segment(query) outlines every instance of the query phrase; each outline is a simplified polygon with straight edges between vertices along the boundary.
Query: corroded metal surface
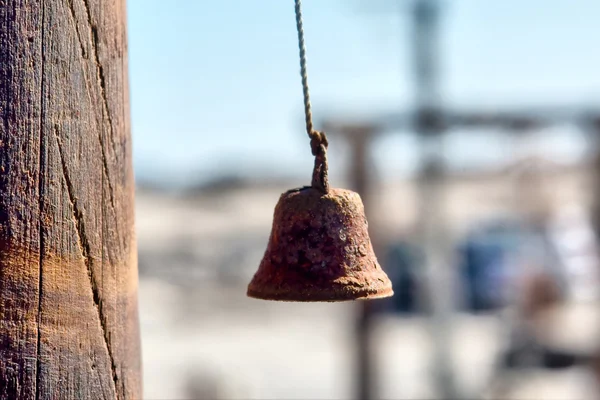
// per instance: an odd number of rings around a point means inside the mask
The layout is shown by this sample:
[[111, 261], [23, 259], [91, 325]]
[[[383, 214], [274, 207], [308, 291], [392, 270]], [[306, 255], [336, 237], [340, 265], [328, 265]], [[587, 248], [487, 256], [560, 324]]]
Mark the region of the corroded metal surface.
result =
[[268, 300], [293, 301], [339, 301], [388, 297], [393, 295], [391, 282], [378, 263], [368, 233], [368, 226], [360, 196], [354, 192], [342, 189], [331, 189], [327, 195], [308, 187], [289, 191], [282, 194], [275, 209], [273, 224], [268, 246], [259, 268], [248, 287], [247, 296]]

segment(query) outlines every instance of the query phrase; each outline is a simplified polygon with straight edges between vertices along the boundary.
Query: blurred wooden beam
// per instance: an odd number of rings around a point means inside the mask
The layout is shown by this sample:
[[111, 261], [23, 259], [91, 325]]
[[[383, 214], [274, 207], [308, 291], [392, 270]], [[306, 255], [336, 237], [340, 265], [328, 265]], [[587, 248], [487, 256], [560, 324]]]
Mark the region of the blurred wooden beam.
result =
[[572, 124], [585, 129], [600, 119], [600, 109], [569, 106], [562, 107], [538, 107], [521, 110], [515, 109], [499, 109], [495, 111], [483, 110], [462, 110], [445, 108], [437, 111], [429, 109], [418, 110], [413, 112], [393, 112], [365, 115], [357, 118], [353, 113], [341, 114], [332, 114], [328, 117], [321, 118], [317, 126], [321, 126], [326, 132], [341, 131], [347, 132], [355, 130], [357, 126], [363, 129], [368, 126], [370, 130], [376, 130], [382, 134], [404, 132], [413, 132], [423, 125], [435, 126], [437, 130], [446, 131], [462, 129], [499, 129], [514, 133], [526, 132], [562, 124]]

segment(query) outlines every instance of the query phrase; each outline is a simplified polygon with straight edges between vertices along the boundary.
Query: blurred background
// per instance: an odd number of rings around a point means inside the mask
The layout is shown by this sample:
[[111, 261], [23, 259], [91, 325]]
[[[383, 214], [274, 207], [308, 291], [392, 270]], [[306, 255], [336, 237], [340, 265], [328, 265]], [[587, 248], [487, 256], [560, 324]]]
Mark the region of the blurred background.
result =
[[277, 199], [284, 190], [309, 184], [313, 161], [304, 126], [294, 8], [292, 0], [176, 0], [128, 0], [130, 79], [140, 283], [139, 294], [146, 399], [592, 399], [600, 397], [600, 316], [599, 309], [600, 157], [600, 29], [597, 22], [600, 6], [596, 0], [529, 0], [305, 0], [303, 7], [309, 78], [316, 127], [329, 133], [330, 183], [360, 192], [365, 204], [371, 237], [380, 263], [392, 280], [396, 296], [383, 300], [335, 304], [266, 302], [245, 297], [246, 287], [265, 251]]

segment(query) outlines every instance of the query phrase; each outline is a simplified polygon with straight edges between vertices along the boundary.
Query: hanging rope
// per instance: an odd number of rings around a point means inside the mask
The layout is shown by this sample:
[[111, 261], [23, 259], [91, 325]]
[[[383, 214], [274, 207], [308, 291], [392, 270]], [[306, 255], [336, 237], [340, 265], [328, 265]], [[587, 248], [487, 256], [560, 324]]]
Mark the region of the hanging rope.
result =
[[324, 193], [328, 193], [329, 189], [328, 175], [327, 152], [328, 143], [327, 138], [324, 132], [314, 130], [313, 125], [308, 83], [306, 60], [306, 54], [301, 7], [301, 0], [295, 0], [295, 8], [298, 37], [300, 61], [301, 72], [304, 102], [306, 129], [311, 142], [310, 141], [312, 154], [315, 156], [315, 161], [312, 178], [311, 186], [319, 190]]

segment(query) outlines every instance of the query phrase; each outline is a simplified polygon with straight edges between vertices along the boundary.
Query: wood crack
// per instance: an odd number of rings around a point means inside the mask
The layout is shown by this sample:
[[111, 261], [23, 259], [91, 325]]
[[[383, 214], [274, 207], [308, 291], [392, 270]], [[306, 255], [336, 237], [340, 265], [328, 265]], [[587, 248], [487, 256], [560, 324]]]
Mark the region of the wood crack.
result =
[[43, 275], [42, 271], [44, 249], [45, 245], [44, 241], [43, 216], [43, 205], [44, 195], [43, 197], [45, 179], [43, 179], [47, 161], [46, 156], [46, 144], [43, 133], [44, 129], [43, 119], [45, 110], [44, 91], [45, 80], [44, 79], [44, 66], [45, 56], [44, 47], [45, 31], [44, 27], [45, 21], [45, 5], [43, 0], [41, 6], [40, 53], [41, 58], [40, 71], [41, 76], [40, 81], [40, 122], [39, 138], [38, 179], [38, 193], [39, 201], [38, 205], [39, 219], [39, 262], [38, 266], [39, 270], [38, 281], [38, 303], [37, 326], [36, 363], [35, 392], [35, 398], [39, 399], [40, 392], [39, 388], [41, 367], [41, 324], [43, 289]]
[[[100, 95], [102, 98], [103, 113], [106, 114], [109, 126], [111, 146], [115, 155], [117, 154], [116, 150], [116, 146], [114, 142], [114, 129], [113, 122], [108, 104], [108, 100], [106, 96], [106, 83], [104, 69], [100, 61], [98, 51], [98, 34], [96, 26], [93, 24], [89, 5], [87, 0], [82, 0], [83, 5], [86, 13], [87, 23], [89, 27], [91, 42], [93, 56], [96, 69], [97, 78], [100, 88]], [[106, 153], [102, 128], [99, 134], [104, 172], [106, 175], [109, 188], [110, 202], [114, 210], [114, 191], [110, 177]], [[69, 3], [77, 31], [77, 21], [74, 10], [71, 3]], [[82, 46], [82, 57], [85, 58], [85, 54]], [[80, 45], [82, 40], [79, 37]]]
[[64, 177], [70, 202], [72, 206], [74, 223], [76, 227], [78, 242], [87, 270], [94, 303], [97, 311], [100, 324], [106, 349], [110, 360], [112, 376], [115, 389], [115, 395], [117, 399], [119, 398], [117, 388], [118, 379], [116, 371], [116, 366], [110, 345], [109, 333], [106, 324], [99, 292], [96, 282], [95, 275], [92, 266], [91, 247], [86, 233], [83, 215], [78, 205], [78, 201], [74, 189], [67, 167], [60, 138], [57, 132], [59, 127], [55, 126], [53, 132], [57, 143], [61, 164], [63, 176]]
[[[100, 129], [99, 136], [99, 140], [101, 148], [103, 167], [103, 173], [106, 174], [109, 188], [110, 199], [111, 207], [115, 208], [113, 189], [108, 170], [108, 166], [102, 133], [102, 121], [96, 120]], [[108, 111], [107, 100], [104, 91], [104, 76], [103, 71], [98, 59], [97, 51], [95, 51], [95, 58], [94, 62], [97, 70], [98, 80], [100, 82], [101, 94], [103, 98], [103, 114], [106, 113], [112, 135], [112, 120]], [[67, 0], [67, 2], [73, 22], [80, 47], [81, 56], [85, 59], [88, 59], [87, 51], [85, 49], [78, 26], [76, 14], [72, 0]], [[86, 68], [82, 68], [86, 83], [86, 87], [87, 89], [89, 80], [86, 72]], [[88, 23], [91, 23], [89, 12], [87, 8], [87, 4], [83, 3], [88, 14]], [[90, 30], [91, 39], [95, 46], [93, 31]], [[91, 104], [92, 100], [88, 88], [88, 94]], [[113, 152], [114, 150], [114, 143], [113, 145]]]
[[[110, 204], [115, 215], [114, 191], [110, 177], [106, 152], [104, 146], [102, 130], [103, 126], [103, 121], [97, 117], [97, 113], [94, 113], [96, 123], [100, 131], [98, 137], [101, 148], [102, 166], [103, 166], [102, 177], [102, 183], [107, 182], [108, 186]], [[72, 21], [76, 31], [80, 46], [81, 55], [82, 59], [88, 60], [86, 48], [83, 43], [81, 36], [76, 12], [74, 8], [73, 0], [66, 0], [69, 7]], [[82, 60], [82, 72], [84, 76], [86, 89], [90, 103], [94, 103], [90, 92], [90, 80], [88, 76], [88, 71], [86, 63]], [[87, 4], [84, 3], [88, 20], [87, 22], [91, 27], [91, 18]], [[104, 82], [103, 70], [98, 79], [102, 90]], [[107, 107], [103, 107], [102, 118], [103, 118], [105, 110], [112, 128], [112, 121], [108, 114]], [[100, 65], [97, 53], [96, 54], [96, 60], [94, 61], [96, 68]], [[110, 251], [107, 257], [112, 266], [112, 259]], [[90, 29], [90, 41], [94, 38]], [[102, 190], [103, 205], [104, 203], [104, 188]], [[104, 208], [101, 219], [104, 220]], [[104, 256], [104, 247], [103, 249], [103, 258]], [[103, 101], [107, 100], [105, 97]], [[104, 258], [103, 263], [104, 266]]]
[[76, 12], [75, 14], [74, 5], [72, 1], [73, 0], [67, 0], [67, 3], [69, 7], [71, 14], [71, 16], [74, 22], [77, 37], [79, 42], [81, 53], [83, 58], [87, 59], [88, 57], [87, 53], [85, 49], [77, 23]]

